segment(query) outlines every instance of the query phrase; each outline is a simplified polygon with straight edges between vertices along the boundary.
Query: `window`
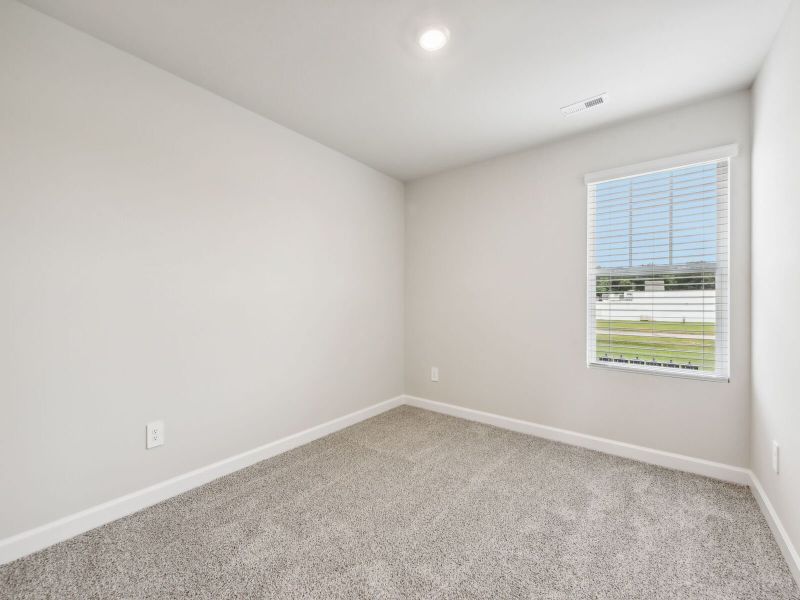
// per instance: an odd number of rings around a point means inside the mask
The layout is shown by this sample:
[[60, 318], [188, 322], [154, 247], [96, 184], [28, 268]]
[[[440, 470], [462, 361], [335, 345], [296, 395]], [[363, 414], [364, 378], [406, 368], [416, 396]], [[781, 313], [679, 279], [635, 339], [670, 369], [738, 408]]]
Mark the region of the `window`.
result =
[[684, 376], [727, 380], [729, 375], [729, 240], [728, 235], [730, 158], [736, 154], [736, 146], [725, 147], [622, 169], [587, 175], [588, 199], [588, 240], [587, 357], [589, 365]]

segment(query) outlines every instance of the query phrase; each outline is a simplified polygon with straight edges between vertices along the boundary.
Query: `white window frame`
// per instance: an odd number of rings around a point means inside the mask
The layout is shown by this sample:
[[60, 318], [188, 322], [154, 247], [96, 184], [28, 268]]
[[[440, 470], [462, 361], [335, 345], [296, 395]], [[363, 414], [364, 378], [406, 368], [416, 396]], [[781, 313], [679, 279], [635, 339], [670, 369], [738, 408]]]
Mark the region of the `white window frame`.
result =
[[[587, 264], [586, 279], [587, 283], [586, 294], [586, 360], [588, 368], [720, 382], [730, 382], [732, 353], [730, 289], [733, 272], [730, 232], [732, 213], [730, 188], [732, 180], [731, 160], [738, 155], [738, 144], [731, 144], [684, 154], [586, 174], [584, 180], [586, 187], [586, 248]], [[728, 217], [723, 224], [718, 224], [718, 255], [721, 244], [727, 243], [726, 253], [728, 264], [726, 285], [715, 285], [716, 294], [717, 322], [721, 322], [720, 313], [727, 309], [728, 340], [727, 347], [727, 361], [723, 361], [723, 345], [716, 344], [717, 364], [726, 363], [726, 373], [709, 373], [680, 370], [660, 370], [628, 364], [602, 363], [595, 360], [596, 348], [595, 315], [590, 304], [595, 297], [595, 281], [589, 276], [593, 271], [593, 247], [588, 235], [593, 227], [592, 221], [593, 216], [589, 210], [590, 200], [590, 185], [612, 180], [642, 175], [727, 159], [729, 164], [726, 203]]]

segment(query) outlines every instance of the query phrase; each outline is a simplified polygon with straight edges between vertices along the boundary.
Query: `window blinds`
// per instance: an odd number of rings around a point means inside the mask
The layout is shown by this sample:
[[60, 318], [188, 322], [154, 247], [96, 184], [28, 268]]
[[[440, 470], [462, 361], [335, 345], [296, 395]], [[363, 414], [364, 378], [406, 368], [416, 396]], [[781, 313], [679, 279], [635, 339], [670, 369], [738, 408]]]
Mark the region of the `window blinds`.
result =
[[712, 159], [606, 179], [587, 175], [588, 189], [588, 331], [587, 356], [589, 364], [685, 376], [727, 379], [729, 374], [728, 242], [729, 155]]

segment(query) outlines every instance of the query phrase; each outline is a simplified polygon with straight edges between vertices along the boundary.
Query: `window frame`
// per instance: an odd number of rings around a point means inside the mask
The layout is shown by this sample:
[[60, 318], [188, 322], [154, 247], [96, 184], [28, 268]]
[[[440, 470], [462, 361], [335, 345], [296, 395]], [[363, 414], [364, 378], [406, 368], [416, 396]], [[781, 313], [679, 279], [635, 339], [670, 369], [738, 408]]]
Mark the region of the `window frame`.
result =
[[[713, 148], [586, 174], [584, 178], [586, 198], [586, 304], [585, 308], [586, 322], [586, 362], [587, 368], [715, 382], [731, 382], [731, 359], [732, 355], [730, 289], [733, 270], [732, 263], [730, 230], [732, 215], [731, 199], [732, 161], [738, 154], [738, 143]], [[720, 240], [726, 240], [727, 271], [724, 285], [715, 284], [717, 313], [716, 322], [720, 322], [720, 311], [727, 311], [728, 336], [726, 370], [720, 374], [680, 369], [670, 370], [651, 368], [645, 366], [602, 362], [596, 360], [596, 317], [591, 303], [596, 296], [593, 278], [593, 245], [589, 235], [594, 226], [591, 208], [591, 186], [604, 182], [715, 162], [728, 161], [728, 184], [725, 197], [728, 217], [724, 224], [717, 224], [719, 249]], [[715, 347], [716, 364], [721, 364], [724, 348], [718, 343]]]

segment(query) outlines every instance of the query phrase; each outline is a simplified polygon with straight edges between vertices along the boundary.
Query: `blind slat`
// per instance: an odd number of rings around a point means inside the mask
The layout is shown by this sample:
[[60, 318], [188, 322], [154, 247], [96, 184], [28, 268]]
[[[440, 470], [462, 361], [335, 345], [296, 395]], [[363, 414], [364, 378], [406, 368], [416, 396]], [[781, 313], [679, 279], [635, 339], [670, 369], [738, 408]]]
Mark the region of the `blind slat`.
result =
[[[708, 208], [704, 208], [704, 209], [686, 213], [679, 214], [681, 224], [697, 223], [697, 215], [702, 215], [701, 218], [706, 219], [711, 216]], [[659, 226], [663, 227], [663, 214], [660, 218], [638, 218], [636, 227], [643, 226], [642, 223], [662, 223]], [[622, 223], [603, 223], [603, 230], [607, 227], [618, 227]], [[725, 211], [718, 208], [718, 212], [722, 212], [723, 215]], [[648, 227], [652, 227], [655, 225], [645, 225]], [[695, 225], [698, 227], [701, 225]]]
[[[648, 217], [654, 216], [652, 214], [644, 213], [644, 211], [653, 211], [658, 214], [664, 214], [664, 210], [654, 210], [659, 209], [669, 208], [673, 211], [683, 215], [685, 211], [701, 209], [706, 209], [717, 206], [719, 195], [706, 197], [690, 199], [691, 200], [678, 200], [663, 202], [659, 204], [637, 205], [632, 204], [624, 208], [605, 211], [594, 211], [595, 216], [602, 216], [603, 221], [609, 221], [623, 218], [627, 218], [631, 213], [635, 218]], [[611, 214], [619, 214], [619, 216], [607, 217]]]
[[[623, 193], [627, 190], [645, 191], [659, 187], [663, 187], [666, 182], [674, 182], [680, 184], [685, 184], [714, 177], [721, 173], [727, 173], [727, 169], [720, 167], [714, 170], [706, 169], [699, 169], [691, 172], [687, 171], [683, 174], [678, 176], [674, 175], [670, 176], [669, 173], [660, 173], [649, 179], [643, 179], [637, 176], [619, 180], [615, 183], [609, 182], [601, 186], [594, 186], [590, 193], [594, 197], [601, 197], [612, 194]], [[639, 180], [634, 183], [634, 179]]]
[[594, 198], [595, 202], [603, 205], [595, 207], [599, 210], [604, 210], [639, 204], [643, 205], [670, 197], [675, 199], [686, 198], [690, 196], [696, 196], [700, 198], [712, 198], [723, 194], [727, 191], [727, 187], [723, 187], [715, 184], [703, 184], [702, 189], [698, 189], [694, 191], [687, 191], [692, 188], [686, 187], [678, 189], [665, 186], [667, 189], [661, 190], [657, 192], [653, 192], [638, 194], [628, 194], [608, 199], [602, 198]]

